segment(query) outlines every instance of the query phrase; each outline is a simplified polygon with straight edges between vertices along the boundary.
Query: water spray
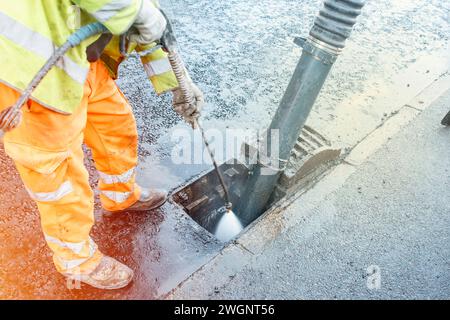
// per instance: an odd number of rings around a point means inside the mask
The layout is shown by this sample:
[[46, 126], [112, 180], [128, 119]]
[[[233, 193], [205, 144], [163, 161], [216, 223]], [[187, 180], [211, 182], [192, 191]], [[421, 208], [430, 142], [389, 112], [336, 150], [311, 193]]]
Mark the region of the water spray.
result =
[[215, 232], [215, 236], [220, 240], [224, 242], [229, 241], [240, 233], [243, 229], [242, 224], [239, 219], [233, 211], [233, 206], [230, 197], [228, 189], [226, 185], [222, 174], [218, 166], [213, 152], [206, 137], [205, 133], [203, 129], [198, 120], [195, 120], [195, 124], [201, 132], [205, 146], [209, 153], [215, 169], [217, 175], [220, 183], [223, 189], [224, 193], [225, 206], [223, 207], [224, 211], [223, 215], [219, 221], [216, 228]]

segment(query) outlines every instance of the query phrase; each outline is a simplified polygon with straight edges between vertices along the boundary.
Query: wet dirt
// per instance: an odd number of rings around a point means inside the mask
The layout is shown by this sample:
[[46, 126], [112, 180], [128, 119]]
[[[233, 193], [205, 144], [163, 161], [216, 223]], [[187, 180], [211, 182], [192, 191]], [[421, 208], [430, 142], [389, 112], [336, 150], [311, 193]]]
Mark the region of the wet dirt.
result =
[[[265, 129], [278, 105], [302, 51], [292, 41], [294, 36], [306, 36], [323, 1], [319, 0], [242, 1], [166, 0], [162, 4], [174, 21], [183, 55], [193, 78], [205, 92], [208, 103], [204, 111], [204, 127], [223, 131], [227, 128]], [[130, 265], [136, 272], [136, 279], [130, 287], [112, 293], [88, 288], [69, 290], [63, 277], [55, 271], [40, 229], [38, 212], [23, 187], [13, 165], [0, 146], [0, 299], [127, 299], [148, 299], [160, 297], [218, 252], [222, 246], [177, 207], [169, 203], [159, 210], [144, 215], [126, 214], [118, 216], [101, 216], [97, 201], [96, 213], [97, 221], [92, 234], [102, 251]], [[449, 68], [450, 2], [438, 0], [369, 1], [344, 52], [336, 64], [307, 123], [335, 143], [350, 147], [382, 123], [384, 118]], [[173, 130], [181, 128], [189, 129], [170, 107], [170, 95], [155, 96], [138, 59], [132, 56], [121, 68], [121, 78], [118, 82], [134, 108], [140, 135], [140, 162], [138, 182], [144, 185], [173, 189], [212, 165], [208, 164], [192, 165], [175, 165], [170, 157], [174, 143], [171, 138]], [[92, 163], [88, 162], [93, 186], [97, 182]]]

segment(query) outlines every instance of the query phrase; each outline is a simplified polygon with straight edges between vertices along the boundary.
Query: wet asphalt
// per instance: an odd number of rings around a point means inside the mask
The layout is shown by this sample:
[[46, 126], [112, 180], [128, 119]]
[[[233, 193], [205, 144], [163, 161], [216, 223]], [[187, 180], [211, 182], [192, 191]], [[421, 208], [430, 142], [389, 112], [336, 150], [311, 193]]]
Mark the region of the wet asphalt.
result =
[[[317, 205], [305, 204], [303, 199], [308, 199], [308, 193], [296, 200], [286, 210], [296, 213], [299, 218], [295, 225], [281, 234], [256, 255], [247, 254], [241, 270], [229, 276], [225, 283], [218, 286], [197, 278], [187, 286], [191, 291], [184, 290], [175, 291], [173, 298], [200, 299], [450, 299], [450, 293], [450, 178], [450, 127], [442, 127], [439, 122], [450, 109], [450, 90], [361, 165], [356, 170], [340, 188], [320, 200], [311, 200]], [[219, 278], [222, 267], [216, 266], [208, 269], [213, 279], [216, 268]], [[222, 260], [224, 264], [233, 264], [225, 255]], [[315, 189], [315, 193], [320, 195], [327, 192]]]
[[[292, 42], [293, 36], [306, 35], [321, 4], [320, 0], [243, 1], [174, 0], [161, 2], [174, 20], [183, 55], [193, 78], [205, 92], [208, 103], [204, 111], [205, 127], [218, 129], [235, 128], [263, 129], [267, 126], [280, 100], [301, 52]], [[12, 163], [0, 148], [0, 298], [39, 298], [84, 299], [157, 298], [175, 286], [219, 251], [222, 245], [187, 217], [183, 211], [169, 203], [158, 211], [139, 216], [127, 214], [119, 217], [103, 217], [97, 202], [97, 223], [93, 230], [93, 236], [103, 251], [128, 264], [136, 270], [137, 277], [133, 285], [127, 289], [114, 292], [103, 292], [85, 287], [68, 291], [65, 281], [54, 269], [40, 229], [38, 212], [23, 187]], [[401, 97], [413, 96], [449, 67], [450, 2], [438, 0], [392, 0], [369, 2], [345, 51], [335, 66], [311, 115], [309, 123], [334, 142], [347, 146], [353, 145], [380, 124], [396, 105], [403, 106]], [[172, 164], [170, 156], [174, 143], [171, 138], [172, 130], [180, 128], [189, 129], [171, 109], [169, 95], [155, 96], [136, 57], [132, 57], [121, 67], [121, 77], [118, 82], [134, 109], [140, 135], [140, 164], [138, 181], [145, 186], [175, 188], [211, 165], [179, 166]], [[90, 160], [86, 160], [94, 187], [97, 179]]]

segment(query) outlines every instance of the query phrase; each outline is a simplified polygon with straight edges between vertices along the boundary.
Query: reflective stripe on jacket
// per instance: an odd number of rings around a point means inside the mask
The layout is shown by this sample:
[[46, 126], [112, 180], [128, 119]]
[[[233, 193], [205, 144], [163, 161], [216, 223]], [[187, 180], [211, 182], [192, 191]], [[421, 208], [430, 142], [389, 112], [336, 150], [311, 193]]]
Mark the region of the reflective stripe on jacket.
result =
[[[118, 35], [124, 33], [133, 23], [140, 8], [143, 0], [16, 0], [12, 1], [0, 1], [0, 59], [2, 66], [0, 70], [0, 81], [12, 88], [19, 91], [23, 91], [34, 76], [54, 52], [57, 47], [61, 46], [78, 27], [98, 20], [104, 24], [113, 34]], [[83, 96], [83, 86], [89, 71], [89, 64], [86, 57], [86, 48], [99, 37], [94, 37], [85, 41], [79, 46], [70, 50], [49, 73], [43, 80], [32, 95], [33, 100], [48, 108], [63, 113], [71, 114], [79, 105]], [[82, 9], [77, 16], [78, 8]]]
[[[175, 75], [170, 64], [167, 53], [160, 49], [154, 51], [141, 57], [141, 61], [150, 81], [152, 84], [155, 91], [158, 95], [176, 89], [179, 85]], [[119, 37], [114, 37], [105, 50], [101, 58], [109, 70], [111, 75], [115, 79], [117, 79], [119, 66], [124, 60], [120, 53]], [[147, 46], [138, 46], [135, 44], [130, 44], [128, 48], [128, 53], [135, 51], [139, 53], [149, 51], [156, 44], [152, 44]]]

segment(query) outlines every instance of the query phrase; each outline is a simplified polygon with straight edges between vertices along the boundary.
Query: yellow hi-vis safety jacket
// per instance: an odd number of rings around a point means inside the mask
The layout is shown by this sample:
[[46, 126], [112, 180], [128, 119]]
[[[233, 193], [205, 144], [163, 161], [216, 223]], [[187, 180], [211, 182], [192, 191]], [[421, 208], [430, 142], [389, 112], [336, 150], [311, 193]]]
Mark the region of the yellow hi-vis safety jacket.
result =
[[[125, 33], [133, 23], [142, 5], [142, 1], [153, 1], [151, 0], [16, 0], [12, 1], [0, 1], [0, 81], [18, 91], [23, 91], [35, 75], [57, 48], [66, 42], [69, 36], [81, 26], [97, 21], [105, 25], [113, 35], [119, 35]], [[83, 89], [89, 70], [89, 63], [86, 56], [86, 48], [100, 37], [96, 36], [85, 41], [79, 46], [68, 51], [65, 55], [43, 80], [31, 96], [33, 100], [48, 108], [61, 113], [71, 114], [79, 105], [83, 96]], [[172, 70], [159, 68], [159, 73], [154, 74], [152, 81], [158, 94], [176, 88], [178, 84], [175, 79]], [[156, 60], [167, 59], [162, 50], [152, 59]], [[111, 62], [108, 56], [104, 54], [105, 63]], [[120, 63], [116, 57], [112, 57], [115, 62]], [[167, 66], [168, 62], [163, 63]]]

